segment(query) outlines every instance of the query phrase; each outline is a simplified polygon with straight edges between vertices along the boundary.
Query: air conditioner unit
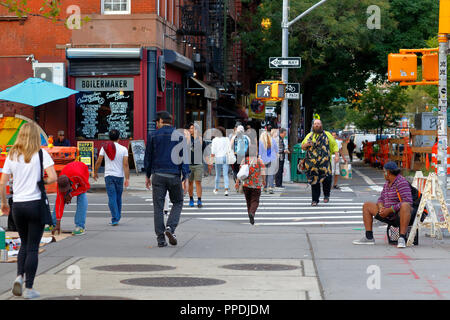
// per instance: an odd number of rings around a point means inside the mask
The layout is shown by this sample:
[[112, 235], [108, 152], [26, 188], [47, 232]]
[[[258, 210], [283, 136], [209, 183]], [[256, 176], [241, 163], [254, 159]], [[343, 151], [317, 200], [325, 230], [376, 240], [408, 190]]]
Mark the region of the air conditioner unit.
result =
[[62, 86], [66, 86], [65, 75], [65, 63], [33, 63], [34, 77], [42, 79]]

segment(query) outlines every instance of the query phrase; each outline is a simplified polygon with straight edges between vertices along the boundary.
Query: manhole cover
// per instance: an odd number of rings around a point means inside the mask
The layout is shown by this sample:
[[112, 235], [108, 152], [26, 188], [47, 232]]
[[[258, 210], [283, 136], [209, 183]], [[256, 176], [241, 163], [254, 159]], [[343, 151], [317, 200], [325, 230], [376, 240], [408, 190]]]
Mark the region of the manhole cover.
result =
[[226, 265], [222, 266], [222, 268], [234, 270], [240, 270], [259, 271], [276, 271], [291, 270], [298, 269], [298, 267], [290, 265], [276, 264], [233, 264], [231, 265]]
[[157, 265], [143, 264], [124, 264], [122, 265], [112, 265], [98, 266], [91, 269], [96, 270], [116, 272], [149, 272], [162, 271], [173, 270], [177, 268], [170, 266]]
[[225, 281], [217, 279], [209, 278], [182, 277], [181, 277], [151, 277], [147, 278], [138, 278], [128, 279], [119, 281], [124, 284], [140, 286], [161, 287], [184, 287], [205, 286], [220, 285], [226, 283]]
[[121, 297], [107, 296], [86, 296], [81, 295], [77, 296], [66, 296], [52, 297], [41, 299], [44, 300], [133, 300], [133, 299]]

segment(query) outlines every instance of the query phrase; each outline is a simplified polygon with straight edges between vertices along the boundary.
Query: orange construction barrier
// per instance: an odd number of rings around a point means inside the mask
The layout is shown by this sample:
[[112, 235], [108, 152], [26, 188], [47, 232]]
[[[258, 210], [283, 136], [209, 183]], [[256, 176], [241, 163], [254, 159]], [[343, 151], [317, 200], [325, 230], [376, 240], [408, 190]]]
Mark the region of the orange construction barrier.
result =
[[381, 167], [383, 167], [388, 161], [389, 163], [389, 139], [386, 139], [378, 141], [380, 148], [378, 157], [380, 161]]
[[[54, 167], [58, 177], [63, 169], [68, 163], [75, 161], [78, 151], [77, 147], [41, 147], [49, 153], [55, 163]], [[57, 184], [56, 182], [52, 184], [46, 185], [46, 189], [47, 193], [57, 193]]]

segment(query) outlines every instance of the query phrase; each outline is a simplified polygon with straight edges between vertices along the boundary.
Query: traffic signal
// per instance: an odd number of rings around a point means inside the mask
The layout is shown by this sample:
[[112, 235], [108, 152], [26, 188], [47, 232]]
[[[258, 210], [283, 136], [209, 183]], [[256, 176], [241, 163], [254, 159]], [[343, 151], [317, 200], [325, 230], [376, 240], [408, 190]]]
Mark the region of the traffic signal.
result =
[[272, 94], [271, 91], [271, 84], [267, 84], [260, 83], [256, 84], [256, 98], [259, 99], [264, 100], [268, 99], [267, 100], [271, 99]]
[[359, 103], [361, 102], [361, 98], [362, 94], [358, 92], [355, 92], [352, 96], [352, 101], [353, 105], [355, 103]]
[[392, 82], [401, 81], [416, 81], [417, 77], [417, 55], [413, 53], [411, 54], [396, 54], [392, 53], [388, 55], [388, 80]]
[[439, 24], [439, 33], [442, 34], [450, 34], [450, 0], [440, 0]]
[[285, 96], [285, 91], [286, 85], [283, 83], [273, 83], [271, 87], [272, 94], [272, 98], [274, 99], [278, 99], [283, 100]]
[[428, 81], [439, 81], [439, 57], [437, 53], [432, 53], [430, 54], [423, 54], [422, 59], [422, 76], [423, 80]]
[[285, 84], [281, 81], [264, 81], [256, 84], [256, 98], [261, 100], [280, 101], [284, 99], [285, 97], [285, 90], [286, 84]]

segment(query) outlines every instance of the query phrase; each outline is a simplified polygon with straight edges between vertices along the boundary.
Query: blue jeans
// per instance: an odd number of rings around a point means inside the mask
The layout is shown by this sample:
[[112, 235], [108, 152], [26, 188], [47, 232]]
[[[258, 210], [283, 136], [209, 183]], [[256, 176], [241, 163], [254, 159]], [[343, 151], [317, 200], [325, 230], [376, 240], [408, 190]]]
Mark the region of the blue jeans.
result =
[[[79, 228], [85, 229], [86, 216], [87, 212], [88, 204], [87, 193], [83, 193], [77, 196], [77, 207], [74, 219], [75, 225], [77, 227], [81, 227]], [[55, 206], [52, 215], [54, 225], [56, 225], [56, 208]]]
[[122, 200], [123, 187], [124, 177], [106, 176], [105, 179], [106, 190], [108, 195], [108, 205], [110, 209], [112, 218], [111, 222], [114, 223], [119, 222], [121, 218]]
[[219, 187], [221, 172], [223, 172], [224, 180], [224, 185], [225, 189], [229, 189], [229, 181], [228, 172], [229, 166], [226, 162], [226, 157], [218, 157], [217, 159], [216, 157], [215, 168], [216, 175], [215, 180], [215, 189], [219, 190]]

